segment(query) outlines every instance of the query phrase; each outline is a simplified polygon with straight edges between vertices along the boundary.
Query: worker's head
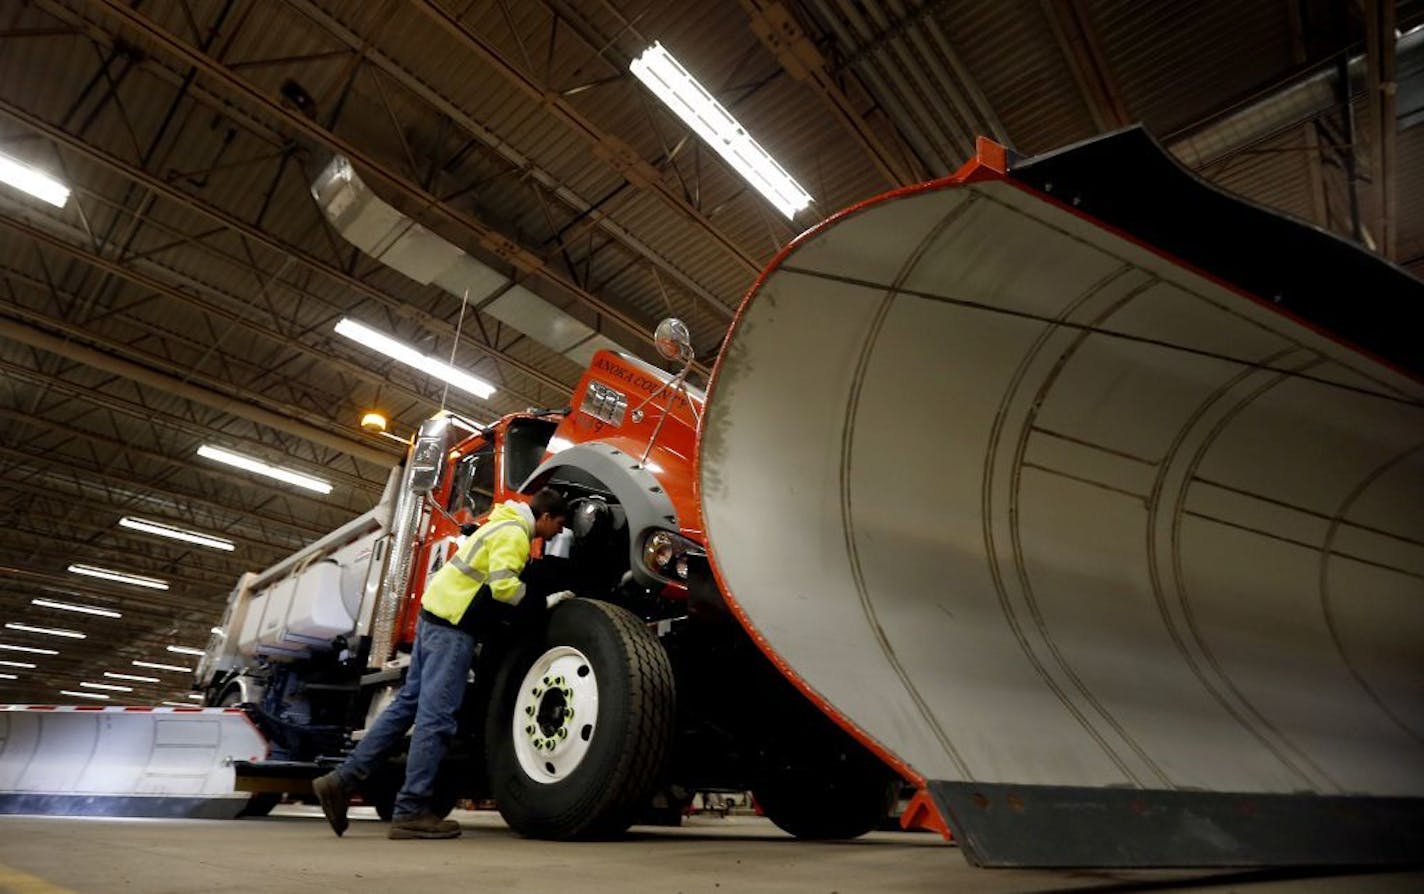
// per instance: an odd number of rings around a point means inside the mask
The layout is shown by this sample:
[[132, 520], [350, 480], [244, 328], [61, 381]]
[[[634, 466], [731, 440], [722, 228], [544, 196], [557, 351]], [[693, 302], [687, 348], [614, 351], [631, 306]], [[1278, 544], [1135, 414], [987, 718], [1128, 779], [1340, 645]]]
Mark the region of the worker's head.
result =
[[536, 493], [530, 501], [529, 506], [535, 519], [534, 535], [548, 540], [560, 532], [564, 526], [568, 514], [567, 505], [562, 494], [552, 488], [546, 487]]

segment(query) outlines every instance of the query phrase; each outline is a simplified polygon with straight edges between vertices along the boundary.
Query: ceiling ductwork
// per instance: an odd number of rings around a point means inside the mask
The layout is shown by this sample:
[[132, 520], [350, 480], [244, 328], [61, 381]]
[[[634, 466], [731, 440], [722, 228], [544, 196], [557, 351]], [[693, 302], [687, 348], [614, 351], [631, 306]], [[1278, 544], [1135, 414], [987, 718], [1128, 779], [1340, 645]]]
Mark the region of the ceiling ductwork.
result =
[[422, 285], [434, 284], [462, 301], [467, 296], [471, 306], [584, 367], [598, 350], [609, 349], [633, 353], [579, 320], [419, 224], [380, 198], [365, 184], [345, 157], [335, 156], [310, 188], [321, 212], [341, 236], [368, 255]]
[[[1339, 106], [1341, 101], [1339, 66], [1332, 66], [1314, 72], [1248, 102], [1181, 137], [1170, 141], [1168, 148], [1185, 166], [1200, 168], [1249, 146], [1303, 124]], [[1415, 28], [1396, 43], [1398, 128], [1403, 130], [1424, 120], [1424, 28]], [[1349, 58], [1347, 65], [1351, 97], [1365, 93], [1366, 57], [1361, 54]]]

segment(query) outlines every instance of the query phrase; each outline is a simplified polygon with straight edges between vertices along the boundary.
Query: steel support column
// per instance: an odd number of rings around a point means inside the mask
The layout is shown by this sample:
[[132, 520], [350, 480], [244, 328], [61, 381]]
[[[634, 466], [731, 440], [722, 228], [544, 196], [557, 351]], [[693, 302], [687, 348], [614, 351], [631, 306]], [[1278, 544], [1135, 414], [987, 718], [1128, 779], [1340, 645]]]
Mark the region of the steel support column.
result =
[[1396, 67], [1395, 0], [1365, 0], [1364, 6], [1369, 133], [1368, 146], [1376, 231], [1376, 248], [1379, 254], [1391, 260], [1395, 257], [1397, 237], [1395, 184], [1396, 144]]

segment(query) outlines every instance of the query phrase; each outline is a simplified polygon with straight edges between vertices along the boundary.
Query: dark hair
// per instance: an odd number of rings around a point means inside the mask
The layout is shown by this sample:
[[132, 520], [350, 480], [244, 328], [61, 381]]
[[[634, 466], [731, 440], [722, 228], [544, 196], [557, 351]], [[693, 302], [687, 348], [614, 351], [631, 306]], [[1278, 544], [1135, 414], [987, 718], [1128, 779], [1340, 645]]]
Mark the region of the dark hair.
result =
[[553, 488], [545, 487], [534, 495], [529, 504], [531, 510], [536, 520], [546, 513], [555, 518], [567, 518], [568, 510], [566, 502], [562, 494]]

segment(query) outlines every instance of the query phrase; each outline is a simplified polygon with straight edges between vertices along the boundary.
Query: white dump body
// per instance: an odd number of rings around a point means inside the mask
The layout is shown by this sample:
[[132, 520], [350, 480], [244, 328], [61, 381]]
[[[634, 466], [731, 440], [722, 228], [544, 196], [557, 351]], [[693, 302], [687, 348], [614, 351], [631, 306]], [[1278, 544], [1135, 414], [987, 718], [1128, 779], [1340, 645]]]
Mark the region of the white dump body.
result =
[[[238, 651], [250, 657], [265, 655], [307, 656], [313, 651], [327, 650], [335, 638], [354, 633], [360, 603], [362, 578], [348, 571], [360, 568], [358, 563], [345, 568], [333, 557], [313, 564], [253, 596], [238, 643]], [[369, 560], [369, 548], [362, 553]]]
[[337, 639], [364, 636], [379, 589], [386, 556], [392, 503], [400, 470], [394, 471], [378, 506], [295, 554], [260, 573], [244, 574], [232, 591], [223, 623], [215, 632], [197, 674], [198, 685], [207, 686], [225, 672], [266, 660], [278, 661], [305, 658], [333, 648]]

